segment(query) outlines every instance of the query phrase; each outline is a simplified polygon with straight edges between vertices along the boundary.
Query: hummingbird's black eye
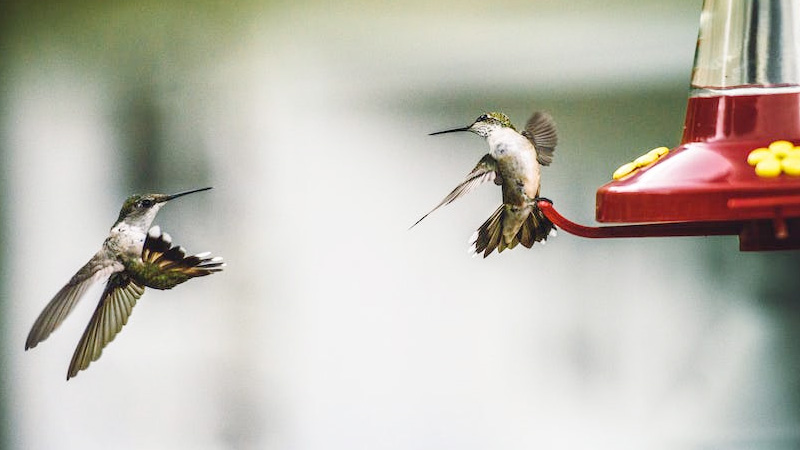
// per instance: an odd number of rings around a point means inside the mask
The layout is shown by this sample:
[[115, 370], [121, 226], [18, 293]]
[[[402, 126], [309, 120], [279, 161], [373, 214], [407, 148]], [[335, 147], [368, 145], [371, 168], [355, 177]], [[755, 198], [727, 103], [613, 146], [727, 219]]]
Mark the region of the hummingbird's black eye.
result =
[[153, 201], [150, 199], [144, 199], [139, 202], [140, 207], [149, 208], [153, 206]]

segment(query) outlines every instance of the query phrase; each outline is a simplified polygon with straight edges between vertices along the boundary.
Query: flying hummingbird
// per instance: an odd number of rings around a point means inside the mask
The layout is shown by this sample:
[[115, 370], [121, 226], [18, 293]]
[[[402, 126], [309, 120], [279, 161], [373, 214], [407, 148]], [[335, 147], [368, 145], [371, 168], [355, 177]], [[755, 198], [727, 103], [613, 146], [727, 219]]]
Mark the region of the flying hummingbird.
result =
[[25, 344], [26, 350], [34, 347], [47, 338], [63, 321], [91, 285], [106, 278], [108, 280], [99, 302], [75, 350], [68, 370], [67, 381], [100, 357], [103, 349], [121, 330], [146, 287], [163, 290], [169, 289], [192, 278], [211, 274], [222, 270], [225, 265], [220, 257], [210, 257], [210, 252], [188, 256], [182, 247], [172, 245], [171, 237], [157, 226], [150, 227], [158, 212], [167, 201], [189, 194], [212, 189], [207, 187], [170, 195], [162, 194], [139, 194], [131, 196], [124, 202], [117, 220], [99, 251], [69, 281], [46, 306], [33, 325]]
[[528, 248], [537, 242], [546, 240], [551, 233], [555, 234], [555, 226], [542, 212], [535, 202], [548, 199], [540, 198], [540, 167], [551, 164], [557, 140], [556, 124], [549, 114], [542, 112], [534, 112], [521, 133], [516, 130], [507, 116], [497, 112], [489, 112], [478, 117], [470, 126], [431, 133], [433, 135], [455, 132], [469, 131], [485, 138], [489, 146], [489, 153], [484, 155], [465, 180], [452, 191], [434, 208], [415, 223], [412, 228], [437, 209], [454, 201], [484, 182], [491, 181], [502, 187], [503, 204], [483, 223], [474, 236], [471, 249], [477, 254], [483, 252], [484, 258], [496, 249], [501, 252], [507, 248], [513, 248], [519, 243]]

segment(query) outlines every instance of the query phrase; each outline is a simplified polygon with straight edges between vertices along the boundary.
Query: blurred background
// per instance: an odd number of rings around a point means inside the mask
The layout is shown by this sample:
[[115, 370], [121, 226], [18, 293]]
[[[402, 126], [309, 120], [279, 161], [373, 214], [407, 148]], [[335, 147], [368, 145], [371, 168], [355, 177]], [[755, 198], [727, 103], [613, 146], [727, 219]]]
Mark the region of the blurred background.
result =
[[[785, 449], [800, 447], [800, 259], [796, 252], [740, 253], [736, 237], [593, 241], [561, 233], [543, 245], [470, 259], [467, 239], [500, 203], [500, 190], [490, 184], [436, 213], [409, 232], [408, 228], [462, 180], [488, 148], [471, 133], [429, 137], [430, 132], [469, 124], [483, 111], [502, 110], [520, 127], [535, 109], [549, 110], [558, 123], [561, 137], [554, 164], [543, 171], [543, 192], [571, 220], [593, 224], [595, 191], [619, 165], [658, 145], [674, 146], [680, 140], [701, 6], [698, 0], [459, 1], [380, 3], [360, 1], [236, 2], [29, 2], [10, 0], [0, 5], [0, 292], [2, 448], [14, 449], [631, 449]], [[155, 221], [191, 252], [210, 251], [227, 259], [227, 271], [164, 291], [147, 290], [123, 331], [88, 370], [65, 383], [68, 362], [103, 288], [93, 288], [60, 329], [34, 351], [22, 351], [29, 326], [55, 293], [99, 248], [126, 197], [134, 192], [171, 192], [210, 185], [214, 190], [169, 203]]]

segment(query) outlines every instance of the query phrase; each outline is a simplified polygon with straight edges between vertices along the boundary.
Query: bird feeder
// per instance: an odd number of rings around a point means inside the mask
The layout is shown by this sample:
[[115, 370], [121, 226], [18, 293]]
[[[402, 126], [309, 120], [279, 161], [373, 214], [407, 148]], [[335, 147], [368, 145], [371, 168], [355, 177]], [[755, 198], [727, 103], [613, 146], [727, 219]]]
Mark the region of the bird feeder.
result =
[[793, 249], [800, 248], [800, 146], [800, 112], [800, 2], [775, 0], [705, 0], [702, 11], [690, 92], [681, 143], [678, 147], [656, 149], [619, 168], [612, 181], [598, 189], [596, 197], [596, 218], [599, 222], [629, 224], [600, 227], [585, 227], [566, 220], [546, 201], [538, 202], [546, 216], [563, 230], [581, 236], [594, 238], [617, 237], [718, 235], [738, 235], [743, 251]]

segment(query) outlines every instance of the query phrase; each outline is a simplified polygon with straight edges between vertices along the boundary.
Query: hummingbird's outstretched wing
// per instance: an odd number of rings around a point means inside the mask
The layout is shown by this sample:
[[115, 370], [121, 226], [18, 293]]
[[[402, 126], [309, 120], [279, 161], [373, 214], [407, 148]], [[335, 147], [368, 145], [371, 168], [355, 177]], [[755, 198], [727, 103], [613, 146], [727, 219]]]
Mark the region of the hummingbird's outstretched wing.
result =
[[111, 252], [104, 247], [87, 262], [53, 298], [39, 315], [32, 327], [26, 340], [25, 349], [33, 348], [48, 337], [64, 320], [90, 286], [114, 273], [124, 270], [124, 266], [119, 262]]
[[550, 165], [553, 159], [553, 154], [558, 141], [557, 136], [557, 130], [555, 122], [551, 116], [544, 112], [538, 111], [533, 114], [526, 124], [525, 129], [522, 133], [535, 147], [537, 154], [537, 159], [539, 163], [545, 166]]
[[435, 207], [416, 222], [410, 228], [414, 227], [429, 215], [439, 208], [451, 203], [455, 200], [471, 191], [476, 187], [485, 182], [489, 181], [493, 181], [498, 185], [502, 184], [502, 179], [497, 172], [497, 161], [489, 154], [485, 154], [472, 171], [468, 174], [466, 179], [454, 189]]
[[103, 348], [112, 341], [126, 323], [137, 301], [144, 294], [145, 286], [157, 289], [169, 289], [193, 277], [204, 276], [222, 270], [225, 265], [220, 257], [209, 257], [209, 253], [187, 256], [181, 247], [171, 245], [171, 237], [166, 233], [162, 233], [160, 227], [154, 226], [149, 231], [143, 247], [141, 262], [136, 261], [127, 265], [124, 272], [115, 273], [111, 276], [99, 303], [74, 353], [69, 369], [67, 379], [71, 378], [101, 356]]
[[67, 380], [76, 375], [80, 370], [84, 370], [101, 356], [103, 348], [113, 339], [126, 323], [137, 301], [144, 292], [144, 287], [137, 283], [125, 272], [117, 272], [111, 276], [92, 317], [78, 344], [71, 361], [68, 371]]

